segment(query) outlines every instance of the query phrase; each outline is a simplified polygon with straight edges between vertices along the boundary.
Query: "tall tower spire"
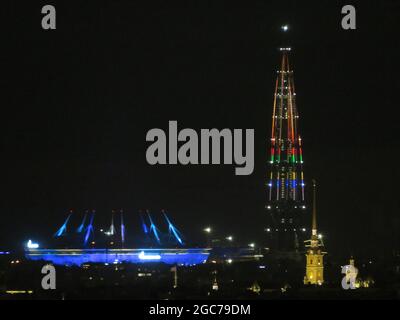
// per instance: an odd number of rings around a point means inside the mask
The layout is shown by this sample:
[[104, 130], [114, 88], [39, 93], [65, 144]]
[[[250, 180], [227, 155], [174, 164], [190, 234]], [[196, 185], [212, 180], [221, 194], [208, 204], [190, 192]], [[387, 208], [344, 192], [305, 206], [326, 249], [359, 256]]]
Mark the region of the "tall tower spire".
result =
[[324, 273], [323, 258], [326, 253], [322, 251], [323, 247], [322, 238], [318, 236], [317, 229], [317, 220], [316, 197], [316, 182], [317, 181], [313, 180], [313, 203], [312, 226], [312, 230], [311, 239], [306, 241], [305, 242], [308, 249], [306, 255], [306, 273], [304, 279], [304, 284], [322, 285], [324, 281]]
[[270, 167], [267, 184], [267, 203], [266, 207], [269, 218], [269, 223], [265, 229], [269, 236], [271, 249], [283, 252], [298, 252], [301, 248], [306, 230], [303, 224], [303, 217], [306, 213], [305, 196], [305, 186], [303, 170], [303, 159], [302, 142], [298, 125], [299, 116], [296, 103], [296, 96], [293, 72], [289, 62], [290, 47], [280, 47], [281, 59], [280, 67], [277, 73], [273, 103], [269, 161]]

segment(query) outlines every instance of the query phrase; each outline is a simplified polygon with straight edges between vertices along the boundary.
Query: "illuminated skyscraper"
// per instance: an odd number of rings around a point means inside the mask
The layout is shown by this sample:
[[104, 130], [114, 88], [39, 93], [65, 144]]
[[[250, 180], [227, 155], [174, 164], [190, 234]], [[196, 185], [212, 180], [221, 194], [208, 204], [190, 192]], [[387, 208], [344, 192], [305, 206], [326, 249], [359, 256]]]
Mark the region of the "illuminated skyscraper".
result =
[[323, 258], [326, 253], [322, 251], [323, 247], [322, 236], [317, 234], [317, 225], [316, 202], [316, 183], [313, 179], [313, 203], [312, 226], [312, 230], [311, 239], [304, 242], [308, 243], [305, 248], [307, 248], [306, 259], [306, 273], [304, 279], [304, 284], [309, 284], [322, 285], [324, 281], [324, 273]]
[[289, 63], [289, 55], [291, 48], [280, 48], [281, 56], [281, 63], [280, 68], [277, 72], [272, 117], [272, 129], [270, 143], [270, 167], [267, 179], [267, 202], [268, 224], [265, 229], [269, 239], [268, 244], [271, 250], [283, 252], [299, 252], [302, 246], [306, 229], [303, 223], [307, 210], [305, 202], [305, 184], [303, 170], [303, 159], [302, 140], [299, 133], [298, 123], [299, 117], [296, 102], [296, 95], [292, 69]]

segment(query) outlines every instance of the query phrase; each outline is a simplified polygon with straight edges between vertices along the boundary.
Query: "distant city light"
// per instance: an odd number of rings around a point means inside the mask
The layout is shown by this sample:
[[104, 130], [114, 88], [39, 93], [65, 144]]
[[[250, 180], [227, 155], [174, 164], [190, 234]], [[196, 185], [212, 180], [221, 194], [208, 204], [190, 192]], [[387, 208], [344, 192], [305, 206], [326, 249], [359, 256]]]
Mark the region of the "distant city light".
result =
[[33, 292], [33, 290], [6, 290], [8, 291], [4, 291], [8, 294], [13, 294], [11, 295], [18, 294], [32, 294]]
[[228, 236], [227, 235], [226, 240], [231, 241], [233, 241], [233, 236]]
[[285, 32], [288, 31], [289, 28], [288, 25], [284, 25], [280, 28]]
[[255, 243], [250, 243], [248, 246], [252, 248], [256, 247], [255, 246]]
[[269, 228], [267, 228], [266, 231], [269, 232], [272, 230]]
[[139, 255], [139, 259], [142, 260], [160, 260], [161, 258], [162, 257], [158, 254], [156, 254], [150, 255], [152, 254], [146, 255], [145, 255], [144, 251], [141, 251]]
[[318, 234], [318, 238], [321, 239], [323, 238], [323, 235], [322, 234]]
[[230, 264], [234, 261], [232, 259], [228, 259], [226, 260], [228, 264]]
[[38, 243], [34, 243], [30, 240], [29, 240], [26, 245], [28, 249], [35, 249], [39, 248], [39, 244]]
[[207, 233], [211, 233], [212, 230], [211, 227], [206, 227], [206, 229], [205, 227], [203, 231]]

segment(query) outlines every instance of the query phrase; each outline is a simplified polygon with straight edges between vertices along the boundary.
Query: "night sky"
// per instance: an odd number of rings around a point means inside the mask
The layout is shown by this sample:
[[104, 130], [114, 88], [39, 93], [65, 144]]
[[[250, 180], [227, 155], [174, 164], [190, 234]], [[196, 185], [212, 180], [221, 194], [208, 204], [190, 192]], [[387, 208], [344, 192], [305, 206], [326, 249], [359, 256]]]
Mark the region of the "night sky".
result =
[[[138, 224], [137, 210], [148, 208], [155, 212], [166, 208], [176, 224], [188, 238], [199, 239], [204, 227], [210, 225], [222, 236], [231, 234], [244, 243], [254, 241], [261, 244], [267, 217], [264, 208], [266, 202], [267, 144], [270, 132], [274, 84], [280, 57], [277, 48], [281, 41], [280, 25], [288, 23], [291, 28], [289, 35], [300, 119], [300, 133], [303, 139], [306, 183], [310, 186], [312, 177], [318, 181], [318, 207], [320, 231], [324, 234], [327, 252], [339, 255], [359, 254], [369, 255], [399, 247], [400, 214], [399, 179], [399, 102], [400, 10], [398, 1], [146, 1], [51, 1], [7, 2], [1, 4], [2, 35], [1, 82], [1, 193], [0, 248], [19, 245], [29, 237], [43, 241], [51, 236], [62, 222], [68, 209], [97, 209], [96, 225], [104, 227], [109, 221], [111, 208], [125, 208], [127, 233]], [[177, 120], [179, 128], [255, 128], [255, 170], [251, 176], [235, 176], [233, 166], [149, 166], [145, 159], [147, 130], [158, 127], [167, 130], [169, 120]], [[57, 11], [57, 31], [41, 30], [41, 7], [46, 4], [54, 4]], [[341, 6], [354, 3], [357, 10], [357, 30], [346, 31], [341, 28]]]

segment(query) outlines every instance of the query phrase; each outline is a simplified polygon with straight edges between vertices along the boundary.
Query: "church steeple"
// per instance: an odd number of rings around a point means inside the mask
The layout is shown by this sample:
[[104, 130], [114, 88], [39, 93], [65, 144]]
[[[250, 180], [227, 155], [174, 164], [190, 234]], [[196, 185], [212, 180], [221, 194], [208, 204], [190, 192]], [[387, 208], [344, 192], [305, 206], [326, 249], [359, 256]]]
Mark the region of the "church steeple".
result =
[[311, 239], [306, 241], [306, 246], [308, 249], [306, 255], [306, 274], [304, 278], [304, 284], [322, 285], [324, 281], [323, 270], [324, 272], [323, 261], [323, 256], [327, 253], [322, 251], [323, 245], [321, 238], [318, 234], [317, 229], [317, 219], [316, 196], [316, 182], [317, 181], [313, 180], [313, 198], [312, 221], [312, 230]]
[[312, 179], [313, 185], [313, 199], [312, 218], [312, 238], [316, 238], [318, 237], [317, 230], [317, 219], [316, 200], [316, 180]]

